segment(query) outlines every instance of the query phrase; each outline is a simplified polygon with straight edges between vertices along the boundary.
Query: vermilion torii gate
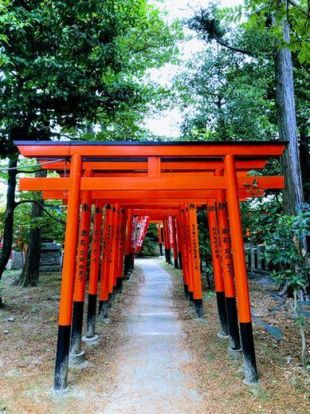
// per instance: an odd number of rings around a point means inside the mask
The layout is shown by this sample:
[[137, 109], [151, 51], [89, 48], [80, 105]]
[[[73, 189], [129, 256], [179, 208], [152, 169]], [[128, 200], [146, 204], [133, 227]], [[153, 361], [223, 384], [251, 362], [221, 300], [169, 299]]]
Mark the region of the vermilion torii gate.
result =
[[[54, 386], [57, 391], [67, 389], [68, 355], [80, 355], [84, 300], [87, 274], [89, 275], [88, 290], [88, 310], [86, 340], [95, 338], [95, 318], [97, 295], [99, 299], [99, 316], [105, 318], [116, 291], [121, 290], [122, 282], [133, 266], [134, 248], [138, 219], [143, 217], [164, 223], [160, 241], [165, 243], [166, 260], [170, 261], [170, 247], [173, 246], [174, 262], [182, 265], [185, 294], [194, 302], [198, 314], [202, 316], [202, 296], [196, 207], [207, 206], [215, 285], [222, 336], [229, 336], [231, 349], [237, 351], [243, 349], [245, 381], [249, 383], [257, 383], [257, 375], [240, 214], [239, 202], [245, 199], [262, 195], [267, 189], [282, 189], [284, 185], [283, 177], [249, 176], [248, 171], [262, 169], [270, 157], [281, 157], [286, 144], [282, 142], [247, 143], [202, 142], [136, 143], [130, 142], [96, 143], [46, 142], [15, 142], [24, 157], [36, 157], [44, 169], [59, 171], [60, 177], [36, 178], [21, 178], [20, 190], [42, 191], [45, 199], [62, 199], [67, 205], [67, 219], [59, 312], [59, 323]], [[89, 269], [87, 257], [90, 243], [91, 253]]]

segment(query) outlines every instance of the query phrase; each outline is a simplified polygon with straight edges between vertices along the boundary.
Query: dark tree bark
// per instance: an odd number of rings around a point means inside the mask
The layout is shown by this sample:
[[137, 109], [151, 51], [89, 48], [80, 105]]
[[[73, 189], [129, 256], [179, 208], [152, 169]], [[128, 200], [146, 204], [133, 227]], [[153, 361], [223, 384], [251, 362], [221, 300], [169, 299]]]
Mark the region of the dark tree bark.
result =
[[[283, 170], [286, 180], [286, 187], [283, 194], [284, 200], [284, 210], [286, 214], [294, 215], [298, 212], [304, 200], [299, 153], [295, 103], [294, 87], [293, 72], [293, 68], [291, 52], [287, 47], [281, 47], [276, 51], [275, 62], [276, 92], [276, 96], [278, 111], [278, 123], [280, 139], [290, 142], [283, 158]], [[283, 21], [283, 35], [285, 43], [289, 43], [289, 25], [285, 18]]]
[[[5, 216], [4, 221], [3, 246], [0, 255], [0, 280], [10, 257], [12, 247], [13, 239], [14, 212], [15, 206], [15, 197], [17, 169], [18, 156], [16, 155], [9, 158], [8, 169], [9, 167], [8, 174], [7, 199]], [[0, 306], [4, 305], [0, 296]]]
[[[39, 279], [40, 256], [41, 250], [41, 228], [38, 226], [30, 230], [29, 242], [24, 266], [18, 282], [21, 286], [25, 287], [32, 286], [37, 286]], [[44, 201], [41, 197], [37, 202], [38, 203], [33, 203], [32, 208], [31, 217], [34, 222], [38, 218], [42, 217]], [[37, 177], [42, 177], [46, 176], [46, 171], [39, 171], [34, 175]]]

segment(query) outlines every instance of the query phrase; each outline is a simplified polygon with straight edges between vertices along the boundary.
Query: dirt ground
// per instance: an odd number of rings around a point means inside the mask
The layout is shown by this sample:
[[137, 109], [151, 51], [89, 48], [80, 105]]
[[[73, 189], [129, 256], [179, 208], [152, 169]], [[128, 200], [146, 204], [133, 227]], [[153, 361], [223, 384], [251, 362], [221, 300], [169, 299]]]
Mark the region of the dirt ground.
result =
[[[57, 319], [60, 277], [59, 273], [41, 274], [39, 287], [27, 289], [12, 285], [15, 276], [13, 272], [7, 272], [4, 282], [4, 294], [6, 305], [0, 312], [0, 413], [36, 414], [47, 413], [57, 414], [76, 413], [105, 413], [104, 407], [110, 403], [110, 398], [117, 385], [117, 376], [118, 356], [126, 337], [121, 335], [126, 317], [126, 312], [131, 305], [137, 286], [143, 282], [142, 270], [136, 270], [130, 279], [125, 283], [123, 291], [114, 304], [109, 323], [98, 323], [97, 329], [100, 339], [98, 345], [86, 347], [87, 361], [82, 369], [70, 369], [69, 376], [70, 391], [62, 397], [56, 397], [53, 393], [52, 388], [57, 328]], [[248, 387], [242, 383], [241, 361], [230, 358], [227, 351], [227, 340], [219, 339], [216, 335], [218, 328], [214, 293], [205, 293], [204, 301], [205, 317], [201, 320], [195, 317], [193, 310], [184, 298], [180, 272], [161, 262], [161, 266], [173, 276], [173, 302], [186, 335], [185, 342], [192, 357], [184, 365], [184, 370], [194, 378], [198, 393], [203, 396], [205, 404], [205, 413], [273, 413], [310, 413], [309, 393], [310, 379], [300, 366], [299, 353], [300, 345], [298, 331], [289, 315], [289, 308], [284, 308], [274, 314], [270, 314], [269, 310], [279, 303], [268, 295], [264, 289], [252, 282], [251, 289], [252, 302], [255, 314], [265, 321], [281, 328], [284, 333], [283, 341], [277, 342], [260, 327], [254, 326], [255, 344], [260, 377], [260, 385], [256, 387]]]

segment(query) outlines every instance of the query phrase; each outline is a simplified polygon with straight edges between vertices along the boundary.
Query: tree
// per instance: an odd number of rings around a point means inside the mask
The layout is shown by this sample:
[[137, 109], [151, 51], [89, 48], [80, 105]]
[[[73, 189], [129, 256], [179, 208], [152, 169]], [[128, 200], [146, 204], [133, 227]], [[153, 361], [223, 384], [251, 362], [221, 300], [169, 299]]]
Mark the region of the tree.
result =
[[278, 0], [275, 2], [267, 2], [259, 0], [252, 0], [246, 4], [246, 10], [251, 13], [247, 26], [262, 30], [267, 28], [274, 41], [275, 84], [276, 86], [276, 99], [278, 110], [278, 126], [280, 139], [289, 142], [288, 147], [283, 159], [283, 168], [286, 178], [286, 187], [284, 193], [284, 209], [286, 214], [296, 215], [301, 209], [304, 199], [299, 152], [299, 144], [296, 114], [295, 96], [292, 51], [296, 54], [300, 63], [310, 63], [310, 45], [308, 36], [309, 30], [309, 3], [303, 0], [299, 2], [294, 0]]
[[[184, 73], [177, 80], [177, 86], [182, 106], [187, 110], [182, 127], [185, 137], [194, 137], [199, 139], [232, 140], [253, 140], [274, 139], [276, 135], [276, 129], [273, 115], [275, 104], [271, 88], [270, 61], [261, 59], [250, 59], [246, 56], [235, 53], [222, 47], [207, 46], [194, 60], [189, 62]], [[259, 36], [251, 36], [251, 42], [255, 41], [256, 45], [266, 41]]]
[[8, 260], [12, 244], [13, 220], [15, 205], [15, 192], [17, 169], [17, 151], [13, 144], [13, 140], [40, 140], [64, 138], [79, 138], [89, 125], [102, 124], [107, 131], [110, 125], [114, 125], [121, 113], [131, 119], [132, 138], [143, 113], [148, 110], [151, 86], [141, 81], [143, 74], [147, 68], [161, 65], [170, 60], [175, 51], [174, 40], [177, 27], [170, 27], [164, 23], [157, 9], [147, 4], [147, 0], [124, 0], [116, 1], [82, 0], [76, 1], [30, 0], [0, 0], [0, 62], [1, 66], [0, 89], [2, 98], [0, 105], [0, 152], [2, 157], [9, 157], [9, 177], [3, 248], [0, 255], [0, 278]]
[[[19, 278], [19, 284], [25, 287], [30, 286], [36, 286], [38, 282], [39, 278], [40, 259], [41, 239], [41, 226], [37, 222], [43, 215], [43, 211], [44, 201], [41, 197], [37, 199], [35, 203], [32, 203], [32, 212], [31, 210], [32, 226], [30, 232], [27, 253], [25, 263], [21, 274]], [[47, 172], [43, 170], [35, 173], [35, 177], [45, 177]]]
[[[295, 214], [301, 207], [303, 200], [303, 191], [299, 156], [293, 78], [293, 70], [290, 46], [297, 52], [297, 43], [289, 41], [289, 21], [287, 10], [288, 3], [276, 2], [276, 6], [272, 3], [254, 0], [247, 3], [247, 9], [251, 14], [246, 24], [240, 24], [241, 30], [255, 30], [264, 35], [268, 34], [273, 41], [274, 49], [275, 77], [276, 101], [278, 112], [277, 121], [280, 139], [287, 140], [289, 144], [283, 160], [286, 179], [285, 212], [289, 214]], [[219, 13], [217, 9], [212, 6], [210, 10], [203, 10], [196, 14], [189, 22], [190, 27], [198, 32], [203, 38], [209, 42], [215, 41], [222, 46], [233, 52], [253, 58], [257, 56], [254, 49], [247, 49], [234, 42], [234, 37], [229, 35], [229, 31], [221, 24], [220, 17], [224, 15]], [[297, 55], [305, 60], [308, 48], [305, 40], [303, 30], [296, 32], [302, 34], [301, 43], [302, 52]], [[299, 24], [294, 26], [299, 28]]]

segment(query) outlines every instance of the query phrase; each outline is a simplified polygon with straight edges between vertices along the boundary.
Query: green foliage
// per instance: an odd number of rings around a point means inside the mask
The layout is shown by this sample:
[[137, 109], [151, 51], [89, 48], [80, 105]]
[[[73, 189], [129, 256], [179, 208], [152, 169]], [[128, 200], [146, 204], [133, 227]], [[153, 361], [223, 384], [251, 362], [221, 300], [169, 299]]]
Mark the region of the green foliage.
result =
[[[262, 11], [257, 11], [245, 14], [243, 6], [231, 9], [217, 7], [213, 5], [197, 13], [188, 23], [189, 27], [197, 32], [199, 36], [206, 41], [206, 49], [189, 62], [183, 74], [176, 79], [177, 94], [186, 115], [181, 129], [185, 139], [212, 140], [271, 140], [278, 137], [278, 129], [277, 110], [275, 100], [275, 72], [274, 63], [275, 37], [266, 13], [266, 9], [268, 2], [260, 1]], [[293, 56], [295, 63], [295, 90], [298, 127], [303, 136], [308, 136], [309, 120], [309, 71], [306, 65], [298, 60], [296, 52]], [[250, 1], [246, 5], [250, 11]], [[275, 26], [279, 27], [278, 22]]]
[[282, 201], [277, 196], [271, 195], [267, 198], [253, 200], [241, 203], [242, 221], [243, 225], [244, 237], [248, 234], [249, 242], [253, 245], [263, 244], [265, 240], [266, 234], [273, 234], [276, 230], [277, 223], [276, 222], [275, 217], [281, 216], [283, 212]]
[[273, 269], [273, 276], [281, 284], [284, 282], [294, 290], [306, 288], [309, 283], [310, 266], [309, 265], [309, 258], [306, 252], [302, 247], [302, 239], [310, 235], [310, 206], [305, 204], [300, 212], [296, 216], [283, 215], [282, 206], [282, 201], [274, 197], [269, 197], [269, 200], [264, 199], [254, 202], [243, 203], [242, 208], [243, 223], [245, 232], [248, 236], [248, 241], [253, 245], [264, 244], [265, 248], [265, 260], [270, 264]]
[[[40, 201], [41, 197], [40, 193], [23, 191], [17, 195], [17, 200], [16, 207], [14, 211], [14, 223], [13, 236], [14, 244], [13, 248], [16, 250], [21, 250], [26, 243], [27, 245], [29, 238], [29, 233], [32, 228], [40, 227], [42, 231], [42, 240], [53, 240], [59, 243], [63, 243], [66, 217], [65, 208], [60, 200], [51, 200], [45, 203], [44, 209], [42, 217], [33, 218], [31, 213], [33, 201]], [[28, 177], [33, 176], [32, 170], [33, 172], [39, 167], [33, 159], [22, 159], [22, 160], [18, 167], [18, 170], [26, 172]], [[0, 240], [3, 234], [5, 213], [5, 209], [3, 206], [0, 210]], [[0, 177], [4, 182], [7, 181], [7, 172], [5, 164], [0, 164]], [[55, 173], [48, 173], [51, 175], [58, 175]]]
[[[205, 50], [196, 56], [187, 66], [185, 72], [175, 81], [179, 92], [178, 95], [185, 111], [185, 120], [182, 127], [185, 137], [206, 140], [251, 140], [274, 139], [277, 135], [276, 114], [274, 85], [274, 70], [272, 58], [272, 43], [269, 35], [249, 28], [246, 30], [240, 26], [232, 27], [226, 24], [224, 30], [221, 18], [221, 9], [212, 7], [198, 14], [188, 23], [207, 43]], [[215, 47], [213, 41], [217, 42]]]
[[194, 137], [198, 139], [227, 140], [254, 140], [271, 139], [276, 136], [275, 113], [275, 106], [274, 97], [269, 95], [273, 74], [269, 61], [262, 64], [260, 59], [249, 61], [245, 56], [236, 54], [221, 48], [217, 52], [211, 45], [189, 63], [184, 74], [177, 79], [177, 85], [179, 92], [179, 97], [186, 112], [182, 127], [182, 131], [185, 137]]
[[132, 133], [126, 132], [126, 138], [133, 136], [144, 112], [148, 110], [151, 94], [149, 85], [142, 81], [142, 77], [148, 68], [160, 66], [170, 60], [175, 53], [175, 37], [180, 30], [174, 25], [169, 27], [162, 19], [157, 9], [148, 4], [146, 0], [122, 0], [118, 1], [80, 0], [61, 1], [45, 0], [41, 1], [16, 0], [12, 1], [0, 0], [0, 61], [1, 65], [0, 88], [2, 98], [0, 106], [0, 133], [1, 155], [4, 156], [13, 151], [11, 139], [48, 139], [66, 134], [70, 137], [77, 137], [84, 132], [89, 123], [93, 126], [102, 124], [104, 130], [117, 124], [121, 135], [123, 122]]
[[274, 216], [275, 226], [274, 231], [266, 233], [265, 240], [266, 247], [265, 256], [267, 261], [278, 268], [274, 272], [274, 277], [281, 282], [287, 282], [291, 286], [293, 290], [298, 290], [306, 287], [309, 282], [310, 267], [309, 262], [306, 252], [302, 247], [302, 238], [310, 235], [310, 205], [305, 205], [303, 210], [299, 212], [296, 216], [278, 215]]
[[[66, 217], [64, 208], [59, 200], [53, 200], [48, 202], [48, 205], [45, 205], [45, 210], [42, 217], [32, 218], [31, 213], [32, 203], [23, 203], [17, 206], [14, 213], [14, 249], [19, 250], [23, 249], [23, 246], [28, 243], [30, 230], [34, 228], [40, 227], [42, 232], [41, 234], [42, 240], [54, 241], [62, 244], [64, 240], [65, 222]], [[22, 200], [35, 200], [36, 196], [35, 193], [24, 192], [22, 195]]]
[[[249, 28], [253, 28], [258, 31], [262, 32], [268, 30], [272, 38], [276, 39], [279, 47], [289, 47], [297, 56], [300, 63], [310, 63], [310, 52], [309, 31], [310, 27], [309, 14], [309, 3], [305, 0], [294, 1], [282, 0], [278, 1], [268, 0], [246, 0], [243, 10], [247, 17], [244, 27]], [[290, 29], [290, 39], [284, 39], [283, 32], [283, 24], [284, 20], [288, 22]], [[228, 18], [234, 15], [234, 11], [230, 10], [227, 14]], [[240, 19], [241, 13], [240, 8], [236, 14]]]
[[158, 232], [156, 224], [150, 224], [145, 238], [143, 242], [141, 254], [144, 256], [157, 256], [158, 254]]

